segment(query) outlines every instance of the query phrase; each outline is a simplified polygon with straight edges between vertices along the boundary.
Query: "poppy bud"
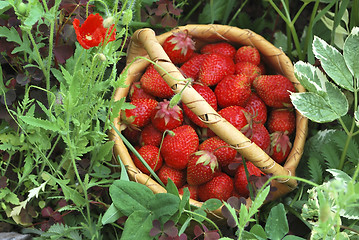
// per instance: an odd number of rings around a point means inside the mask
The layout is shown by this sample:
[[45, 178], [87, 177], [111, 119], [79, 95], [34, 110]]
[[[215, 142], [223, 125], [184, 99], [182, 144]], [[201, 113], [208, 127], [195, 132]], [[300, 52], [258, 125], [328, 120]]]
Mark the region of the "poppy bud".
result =
[[122, 21], [123, 25], [128, 25], [132, 20], [132, 10], [130, 9], [128, 9], [124, 11]]
[[106, 62], [106, 57], [103, 53], [99, 53], [98, 55], [97, 53], [97, 56], [100, 60], [104, 62], [105, 60]]
[[112, 26], [114, 23], [114, 19], [115, 21], [114, 17], [111, 16], [111, 17], [106, 18], [103, 22], [103, 24], [104, 28], [108, 28]]

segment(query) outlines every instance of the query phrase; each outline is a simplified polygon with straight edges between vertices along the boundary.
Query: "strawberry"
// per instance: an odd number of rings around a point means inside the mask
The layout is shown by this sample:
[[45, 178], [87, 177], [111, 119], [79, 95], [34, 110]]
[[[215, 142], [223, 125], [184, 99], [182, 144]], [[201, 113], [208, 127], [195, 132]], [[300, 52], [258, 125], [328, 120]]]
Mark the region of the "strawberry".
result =
[[187, 61], [192, 55], [195, 49], [195, 44], [193, 40], [186, 30], [186, 32], [181, 31], [179, 32], [174, 33], [165, 40], [162, 46], [165, 51], [169, 57], [171, 61], [175, 64], [181, 64]]
[[172, 107], [170, 106], [170, 102], [168, 100], [164, 99], [161, 103], [160, 101], [157, 106], [153, 112], [151, 118], [151, 122], [155, 128], [161, 132], [163, 132], [166, 130], [171, 130], [182, 125], [183, 119], [183, 113], [181, 108], [177, 105], [176, 105]]
[[203, 54], [210, 54], [215, 53], [225, 55], [233, 59], [236, 53], [236, 48], [227, 42], [221, 42], [217, 43], [207, 44], [201, 48], [200, 52]]
[[123, 128], [121, 132], [124, 137], [132, 144], [134, 145], [138, 145], [139, 143], [139, 138], [141, 133], [140, 129], [139, 129], [135, 127], [130, 125], [123, 124], [122, 123], [121, 128]]
[[[198, 92], [215, 111], [217, 110], [217, 99], [212, 89], [205, 85], [201, 84], [193, 84], [193, 88]], [[182, 107], [184, 112], [190, 120], [198, 126], [202, 127], [203, 128], [208, 128], [208, 126], [201, 121], [198, 116], [191, 111], [187, 106], [188, 105], [183, 104]]]
[[168, 178], [169, 178], [173, 181], [177, 188], [180, 188], [185, 184], [186, 180], [186, 171], [184, 170], [180, 170], [172, 168], [165, 164], [163, 164], [161, 168], [158, 170], [157, 174], [160, 180], [161, 180], [166, 186], [168, 182]]
[[289, 138], [288, 134], [283, 132], [275, 132], [271, 134], [271, 147], [270, 156], [271, 156], [273, 160], [280, 164], [284, 162], [287, 158], [290, 152], [292, 145]]
[[144, 146], [145, 145], [153, 145], [159, 147], [162, 139], [162, 133], [159, 131], [150, 123], [145, 126], [141, 132], [140, 139], [140, 145]]
[[212, 137], [207, 139], [200, 144], [199, 146], [199, 150], [206, 150], [214, 154], [220, 166], [225, 166], [232, 162], [234, 159], [237, 153], [237, 151], [229, 146], [229, 144], [228, 144], [217, 136], [216, 137]]
[[142, 98], [148, 98], [155, 99], [155, 97], [151, 95], [144, 91], [144, 90], [141, 86], [140, 82], [134, 82], [131, 86], [129, 94], [130, 100], [131, 101]]
[[294, 132], [296, 123], [295, 116], [293, 109], [275, 109], [271, 111], [270, 111], [268, 119], [268, 131], [271, 133], [279, 131], [280, 132], [287, 132], [288, 135], [290, 135]]
[[173, 96], [173, 92], [172, 90], [161, 76], [154, 67], [154, 66], [155, 65], [151, 64], [146, 68], [146, 70], [140, 79], [140, 81], [141, 85], [145, 92], [156, 97], [163, 98], [169, 98]]
[[287, 78], [282, 75], [261, 75], [253, 81], [253, 86], [255, 90], [259, 96], [266, 104], [268, 106], [276, 108], [279, 108], [292, 106], [290, 98], [290, 92], [296, 92], [293, 83]]
[[271, 143], [270, 139], [270, 135], [268, 131], [264, 125], [260, 123], [253, 123], [252, 130], [252, 135], [250, 138], [251, 142], [252, 141], [267, 153], [269, 152], [270, 148], [270, 143]]
[[242, 74], [246, 75], [249, 79], [251, 84], [251, 86], [255, 78], [257, 78], [260, 74], [261, 76], [261, 70], [259, 66], [254, 64], [250, 62], [237, 62], [235, 65], [235, 74]]
[[248, 100], [248, 99], [251, 94], [251, 87], [250, 82], [247, 76], [243, 74], [239, 74], [237, 75], [229, 75], [223, 78], [217, 85], [214, 92], [217, 98], [218, 105], [223, 108], [234, 105], [244, 106]]
[[220, 200], [227, 201], [227, 200], [232, 194], [234, 187], [233, 179], [226, 174], [222, 172], [219, 172], [218, 174], [209, 181], [199, 186], [198, 187], [198, 196], [201, 201], [207, 201], [208, 199], [215, 198]]
[[201, 67], [199, 73], [199, 81], [206, 85], [211, 86], [215, 85], [225, 77], [225, 76], [233, 74], [235, 70], [235, 66], [233, 61], [231, 58], [224, 55], [214, 53], [212, 54], [208, 54], [206, 58], [204, 59]]
[[191, 79], [196, 80], [198, 79], [199, 71], [204, 59], [205, 59], [207, 55], [203, 54], [199, 54], [195, 53], [188, 61], [184, 62], [180, 68], [180, 70], [184, 77], [189, 78], [193, 78]]
[[[247, 187], [248, 183], [248, 182], [245, 171], [244, 165], [243, 164], [239, 166], [235, 175], [234, 182], [234, 186], [238, 193], [240, 195], [246, 198], [249, 196], [249, 191]], [[248, 170], [249, 176], [253, 175], [257, 176], [261, 176], [262, 172], [255, 166], [250, 162], [247, 161], [246, 164]]]
[[217, 160], [216, 156], [212, 153], [208, 151], [198, 151], [192, 155], [191, 156], [188, 162], [187, 169], [187, 183], [191, 185], [199, 185], [204, 183], [210, 180], [214, 177], [215, 173], [219, 171], [218, 163]]
[[166, 135], [163, 141], [161, 152], [165, 162], [169, 166], [179, 170], [187, 168], [188, 161], [192, 153], [194, 153], [198, 148], [199, 144], [199, 140], [198, 136], [195, 131], [191, 126], [187, 125], [182, 125], [172, 130], [174, 134], [170, 134]]
[[244, 107], [246, 111], [250, 114], [254, 122], [264, 124], [267, 120], [267, 108], [265, 104], [262, 99], [260, 99], [256, 93], [252, 92], [251, 96], [249, 97], [248, 101]]
[[220, 115], [235, 127], [240, 130], [248, 123], [246, 116], [246, 112], [244, 108], [240, 106], [230, 106], [220, 110], [218, 113]]
[[136, 107], [133, 109], [125, 109], [127, 110], [121, 112], [121, 119], [126, 125], [130, 125], [136, 128], [140, 128], [144, 126], [150, 122], [152, 113], [157, 105], [159, 105], [157, 101], [153, 99], [138, 99], [133, 101], [129, 102]]
[[259, 65], [260, 63], [260, 54], [258, 50], [254, 47], [250, 46], [241, 46], [237, 51], [234, 58], [235, 63], [242, 62], [250, 62], [256, 65]]
[[185, 184], [185, 185], [178, 189], [179, 193], [179, 194], [183, 195], [184, 191], [184, 188], [188, 188], [188, 189], [190, 193], [190, 198], [194, 200], [198, 200], [198, 186], [188, 185], [190, 184]]
[[[138, 152], [151, 168], [152, 170], [156, 171], [160, 169], [163, 163], [163, 159], [162, 158], [159, 154], [159, 148], [155, 146], [151, 145], [146, 145], [141, 147], [138, 151]], [[144, 166], [137, 156], [133, 155], [133, 161], [137, 168], [146, 174], [150, 174], [149, 170]]]

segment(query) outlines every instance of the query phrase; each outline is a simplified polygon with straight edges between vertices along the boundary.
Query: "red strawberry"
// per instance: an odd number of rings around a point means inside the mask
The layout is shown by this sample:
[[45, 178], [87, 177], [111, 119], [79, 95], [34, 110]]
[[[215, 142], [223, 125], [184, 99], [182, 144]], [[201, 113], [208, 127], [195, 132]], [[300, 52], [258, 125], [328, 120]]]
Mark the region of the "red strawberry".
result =
[[208, 182], [199, 186], [198, 187], [198, 195], [200, 200], [203, 201], [207, 201], [208, 199], [215, 198], [217, 199], [226, 201], [232, 194], [234, 188], [233, 179], [226, 174], [222, 172], [220, 172]]
[[261, 75], [261, 70], [259, 66], [254, 64], [250, 62], [237, 62], [235, 65], [235, 74], [242, 74], [246, 75], [249, 79], [251, 84], [253, 83], [254, 79]]
[[184, 170], [180, 170], [172, 168], [165, 164], [163, 164], [161, 168], [158, 170], [157, 174], [160, 180], [161, 180], [166, 186], [168, 182], [168, 178], [169, 178], [173, 181], [177, 188], [180, 188], [185, 184], [186, 180], [186, 171]]
[[130, 125], [137, 128], [140, 128], [144, 126], [150, 122], [152, 113], [157, 105], [158, 103], [156, 100], [152, 99], [139, 99], [129, 102], [136, 107], [133, 109], [125, 109], [127, 110], [121, 112], [121, 119], [125, 124]]
[[155, 69], [153, 64], [150, 64], [146, 69], [145, 73], [144, 73], [140, 79], [140, 81], [141, 85], [145, 92], [159, 98], [169, 98], [173, 96], [174, 95], [172, 90], [161, 76]]
[[218, 113], [219, 114], [235, 127], [240, 130], [246, 125], [248, 124], [248, 122], [245, 113], [246, 115], [246, 112], [244, 108], [240, 106], [230, 106], [220, 110]]
[[[239, 166], [235, 175], [234, 182], [234, 186], [238, 193], [242, 196], [246, 198], [249, 196], [249, 191], [247, 188], [248, 182], [245, 171], [244, 165], [243, 164]], [[250, 162], [247, 161], [246, 164], [249, 174], [249, 176], [253, 175], [257, 176], [261, 176], [262, 172], [255, 166]]]
[[270, 156], [271, 156], [273, 160], [280, 164], [284, 162], [287, 158], [290, 152], [292, 145], [289, 138], [288, 134], [281, 132], [275, 132], [271, 134], [271, 149]]
[[210, 54], [215, 53], [225, 55], [233, 59], [236, 53], [236, 48], [227, 42], [220, 42], [218, 43], [208, 44], [202, 47], [200, 51], [203, 54]]
[[184, 76], [184, 77], [189, 78], [193, 78], [191, 79], [196, 80], [198, 79], [199, 71], [204, 59], [205, 59], [207, 55], [203, 54], [193, 54], [193, 56], [180, 67], [180, 70]]
[[188, 162], [187, 169], [187, 183], [191, 185], [199, 185], [204, 183], [210, 180], [214, 177], [215, 173], [219, 171], [218, 163], [217, 160], [216, 156], [212, 153], [208, 151], [198, 151], [192, 155], [191, 156]]
[[246, 111], [250, 114], [254, 122], [264, 124], [267, 120], [267, 108], [264, 102], [259, 98], [257, 94], [252, 92], [251, 96], [249, 97], [248, 101], [244, 107]]
[[225, 77], [218, 83], [214, 91], [218, 101], [218, 105], [223, 108], [234, 105], [244, 106], [248, 100], [248, 99], [251, 94], [251, 86], [248, 77], [243, 74], [236, 75], [229, 75]]
[[[155, 146], [151, 145], [146, 145], [141, 147], [138, 151], [138, 152], [151, 168], [152, 170], [156, 171], [161, 168], [163, 161], [162, 157], [159, 154], [159, 148]], [[142, 172], [146, 174], [150, 174], [149, 170], [144, 166], [137, 156], [133, 155], [133, 161], [137, 168], [141, 170]]]
[[296, 123], [295, 116], [293, 109], [277, 109], [270, 111], [268, 119], [268, 131], [271, 133], [279, 131], [280, 132], [287, 132], [288, 135], [290, 135], [294, 132]]
[[140, 82], [134, 82], [131, 86], [130, 90], [129, 95], [131, 101], [142, 98], [148, 98], [155, 99], [155, 97], [151, 95], [144, 91], [144, 90], [141, 86]]
[[190, 198], [194, 200], [198, 200], [198, 186], [195, 186], [186, 184], [183, 186], [179, 189], [178, 188], [179, 194], [183, 195], [184, 191], [184, 187], [185, 188], [187, 187], [190, 193]]
[[186, 168], [190, 157], [198, 148], [199, 144], [199, 140], [198, 136], [195, 131], [191, 126], [187, 125], [183, 125], [178, 127], [173, 130], [174, 135], [170, 134], [166, 135], [163, 141], [161, 152], [165, 162], [169, 166], [180, 170]]
[[191, 37], [188, 33], [188, 31], [185, 32], [182, 31], [174, 33], [172, 35], [165, 40], [163, 44], [163, 48], [169, 57], [171, 61], [175, 64], [180, 64], [186, 62], [192, 55], [195, 49], [194, 42]]
[[161, 132], [163, 132], [166, 130], [171, 130], [182, 125], [183, 119], [183, 113], [181, 108], [177, 105], [176, 105], [172, 107], [170, 106], [170, 102], [168, 100], [164, 99], [163, 101], [158, 103], [158, 105], [153, 112], [151, 117], [151, 121], [154, 127]]
[[124, 128], [121, 132], [124, 137], [132, 144], [134, 145], [138, 145], [139, 143], [139, 138], [141, 133], [140, 129], [137, 128], [130, 125], [123, 124], [122, 126], [121, 124], [121, 128], [124, 127]]
[[264, 125], [260, 123], [253, 123], [252, 130], [252, 135], [250, 138], [251, 142], [252, 141], [262, 149], [266, 152], [268, 153], [270, 149], [270, 145], [271, 141], [270, 140], [270, 136], [268, 131]]
[[[193, 88], [198, 92], [215, 111], [217, 110], [217, 99], [213, 91], [208, 86], [201, 84], [193, 84]], [[208, 126], [201, 121], [198, 116], [191, 111], [187, 106], [188, 105], [183, 104], [182, 107], [184, 112], [190, 120], [198, 126], [202, 127], [203, 128], [208, 128]]]
[[219, 54], [214, 53], [212, 54], [208, 54], [206, 58], [204, 60], [200, 69], [199, 74], [199, 81], [206, 85], [211, 86], [215, 85], [225, 77], [225, 76], [233, 74], [235, 70], [235, 66], [233, 60], [229, 57]]
[[281, 75], [261, 75], [253, 81], [253, 86], [255, 90], [259, 96], [266, 104], [268, 106], [276, 108], [279, 108], [292, 106], [290, 98], [290, 92], [296, 92], [293, 83], [287, 78]]
[[162, 133], [159, 131], [150, 123], [145, 126], [141, 132], [140, 139], [140, 143], [142, 146], [147, 145], [153, 145], [159, 147], [162, 139]]
[[254, 47], [250, 46], [241, 46], [237, 51], [235, 55], [235, 60], [234, 58], [235, 63], [242, 62], [250, 62], [256, 65], [259, 65], [260, 63], [260, 54], [258, 50]]
[[200, 144], [199, 146], [199, 150], [206, 150], [213, 153], [215, 155], [220, 166], [225, 166], [232, 162], [234, 159], [237, 153], [237, 151], [229, 146], [229, 144], [228, 144], [217, 136], [216, 137], [212, 137], [207, 139]]

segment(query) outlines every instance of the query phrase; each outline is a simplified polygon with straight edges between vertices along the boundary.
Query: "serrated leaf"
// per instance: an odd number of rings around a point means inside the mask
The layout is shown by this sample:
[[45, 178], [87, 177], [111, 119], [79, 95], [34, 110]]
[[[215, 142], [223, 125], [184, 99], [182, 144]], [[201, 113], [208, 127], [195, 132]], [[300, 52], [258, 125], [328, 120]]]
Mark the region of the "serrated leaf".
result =
[[316, 67], [315, 67], [308, 63], [302, 62], [304, 61], [300, 61], [294, 64], [294, 72], [296, 77], [307, 91], [319, 94], [324, 98], [327, 94], [325, 90], [325, 83], [329, 81], [328, 80], [324, 74]]
[[20, 45], [21, 45], [22, 41], [20, 37], [18, 32], [17, 31], [14, 27], [11, 27], [10, 29], [4, 26], [1, 26], [0, 29], [0, 37], [6, 37], [6, 40], [9, 42], [14, 42]]
[[60, 130], [60, 129], [56, 123], [57, 122], [53, 122], [46, 120], [42, 120], [44, 119], [37, 118], [30, 116], [20, 116], [20, 119], [25, 122], [25, 123], [35, 127], [38, 127], [46, 130], [50, 130], [54, 132], [59, 132]]
[[335, 48], [326, 43], [325, 41], [315, 36], [313, 42], [313, 51], [316, 57], [321, 61], [321, 65], [327, 74], [333, 79], [335, 83], [344, 88], [351, 91], [354, 91], [353, 81], [353, 77], [345, 63], [343, 55]]
[[333, 84], [329, 82], [328, 82], [324, 85], [326, 85], [326, 89], [327, 95], [326, 99], [332, 110], [335, 111], [338, 116], [343, 116], [346, 114], [347, 114], [349, 108], [349, 104], [347, 99], [344, 94], [338, 87]]
[[270, 190], [270, 186], [267, 186], [264, 190], [259, 192], [252, 203], [252, 205], [249, 210], [249, 215], [252, 216], [254, 215], [263, 204], [265, 200], [268, 195]]
[[341, 117], [335, 112], [324, 98], [315, 93], [309, 92], [305, 92], [303, 93], [291, 93], [290, 97], [293, 104], [296, 109], [304, 116], [310, 119], [311, 121], [320, 123], [331, 122]]
[[269, 238], [275, 240], [279, 240], [281, 239], [288, 233], [289, 229], [288, 222], [286, 216], [286, 212], [283, 204], [279, 202], [279, 204], [272, 208], [266, 222], [265, 229], [266, 233], [267, 233]]
[[25, 21], [24, 20], [24, 25], [31, 27], [32, 26], [41, 19], [42, 16], [43, 18], [44, 11], [41, 4], [37, 3], [39, 4], [32, 4], [31, 8], [30, 9], [27, 17]]
[[343, 182], [344, 183], [351, 181], [352, 178], [346, 173], [338, 169], [327, 169], [327, 171], [331, 173], [334, 177], [334, 178]]
[[308, 160], [308, 166], [310, 175], [314, 182], [318, 184], [322, 183], [323, 179], [322, 180], [323, 170], [320, 163], [318, 159], [314, 157], [310, 157]]
[[[338, 148], [335, 146], [330, 142], [329, 144], [323, 145], [320, 151], [323, 157], [328, 168], [338, 168], [339, 166], [340, 161], [340, 157], [338, 152]], [[316, 182], [319, 183], [321, 182]]]
[[343, 54], [345, 62], [352, 75], [357, 79], [359, 78], [359, 60], [358, 62], [359, 56], [359, 27], [354, 27], [351, 32], [351, 33], [347, 38], [345, 41], [344, 45]]

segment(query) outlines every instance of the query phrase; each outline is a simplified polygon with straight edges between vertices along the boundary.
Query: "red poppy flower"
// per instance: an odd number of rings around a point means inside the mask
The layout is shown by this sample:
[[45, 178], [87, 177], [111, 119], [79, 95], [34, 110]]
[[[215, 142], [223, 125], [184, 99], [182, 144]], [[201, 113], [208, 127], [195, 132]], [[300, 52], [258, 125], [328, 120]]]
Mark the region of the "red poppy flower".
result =
[[[78, 19], [74, 19], [73, 24], [77, 38], [78, 42], [80, 43], [83, 48], [88, 49], [97, 46], [102, 42], [108, 38], [108, 34], [112, 33], [108, 40], [109, 42], [115, 40], [116, 36], [116, 28], [112, 31], [114, 24], [109, 28], [105, 28], [103, 25], [103, 17], [97, 13], [89, 15], [80, 28], [80, 22]], [[107, 37], [106, 35], [107, 32]]]

